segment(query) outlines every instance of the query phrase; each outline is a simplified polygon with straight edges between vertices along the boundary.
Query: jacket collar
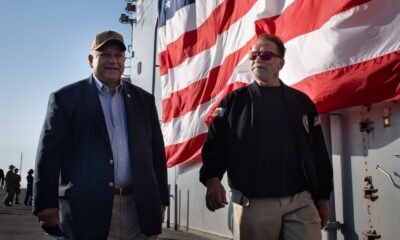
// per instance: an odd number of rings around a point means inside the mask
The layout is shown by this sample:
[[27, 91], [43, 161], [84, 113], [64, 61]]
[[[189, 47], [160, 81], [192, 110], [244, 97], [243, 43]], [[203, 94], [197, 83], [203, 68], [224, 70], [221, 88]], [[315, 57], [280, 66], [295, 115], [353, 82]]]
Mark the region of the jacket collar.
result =
[[111, 145], [108, 134], [107, 129], [105, 118], [102, 109], [99, 97], [98, 96], [98, 89], [96, 85], [95, 78], [94, 80], [93, 75], [92, 75], [88, 78], [87, 83], [88, 83], [86, 87], [84, 95], [85, 103], [87, 106], [87, 108], [91, 113], [94, 119], [96, 125], [101, 133], [101, 134], [110, 146], [112, 146]]

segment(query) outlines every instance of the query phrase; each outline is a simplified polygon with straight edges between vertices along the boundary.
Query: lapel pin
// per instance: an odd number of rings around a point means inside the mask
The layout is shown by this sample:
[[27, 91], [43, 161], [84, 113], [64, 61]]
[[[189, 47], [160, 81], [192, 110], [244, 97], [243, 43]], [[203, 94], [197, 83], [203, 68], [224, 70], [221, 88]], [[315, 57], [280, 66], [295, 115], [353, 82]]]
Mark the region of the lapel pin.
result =
[[128, 92], [127, 97], [130, 98], [131, 98], [131, 96]]

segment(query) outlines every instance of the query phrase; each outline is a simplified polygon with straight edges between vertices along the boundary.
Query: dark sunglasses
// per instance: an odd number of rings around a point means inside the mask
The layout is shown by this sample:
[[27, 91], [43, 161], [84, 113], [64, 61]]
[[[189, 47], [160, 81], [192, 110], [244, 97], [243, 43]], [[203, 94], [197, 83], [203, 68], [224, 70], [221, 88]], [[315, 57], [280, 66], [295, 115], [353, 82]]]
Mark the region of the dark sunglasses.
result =
[[281, 56], [269, 51], [249, 51], [248, 54], [248, 59], [252, 61], [257, 60], [255, 59], [259, 56], [262, 60], [267, 61], [269, 61], [272, 57], [276, 57], [281, 58]]

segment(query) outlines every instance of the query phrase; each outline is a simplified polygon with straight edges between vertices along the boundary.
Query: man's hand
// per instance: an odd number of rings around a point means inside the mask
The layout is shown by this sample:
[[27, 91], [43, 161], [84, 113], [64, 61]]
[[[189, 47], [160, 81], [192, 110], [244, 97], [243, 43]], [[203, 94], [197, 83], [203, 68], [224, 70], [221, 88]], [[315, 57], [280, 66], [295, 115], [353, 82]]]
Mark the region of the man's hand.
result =
[[48, 209], [44, 209], [38, 212], [37, 213], [36, 215], [38, 219], [40, 224], [46, 227], [54, 227], [58, 225], [59, 223], [59, 209], [57, 208], [46, 208]]
[[228, 204], [226, 197], [226, 193], [224, 188], [221, 182], [218, 178], [214, 177], [207, 180], [206, 204], [207, 208], [211, 211], [215, 211], [217, 209], [222, 208], [227, 204]]
[[165, 205], [161, 205], [161, 215], [163, 216], [165, 212], [166, 208], [166, 206]]
[[324, 199], [321, 199], [317, 200], [317, 202], [319, 215], [321, 219], [321, 229], [323, 229], [327, 223], [328, 222], [329, 212], [329, 200]]

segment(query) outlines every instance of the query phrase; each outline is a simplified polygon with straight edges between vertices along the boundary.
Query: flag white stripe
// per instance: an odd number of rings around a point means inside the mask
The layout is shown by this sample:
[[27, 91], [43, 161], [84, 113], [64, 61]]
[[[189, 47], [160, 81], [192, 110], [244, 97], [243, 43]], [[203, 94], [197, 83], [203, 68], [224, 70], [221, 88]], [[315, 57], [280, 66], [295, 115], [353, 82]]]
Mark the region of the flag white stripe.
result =
[[161, 44], [159, 46], [158, 52], [163, 52], [166, 48], [166, 44], [174, 41], [186, 32], [194, 30], [203, 23], [209, 16], [224, 0], [216, 0], [212, 1], [208, 1], [207, 4], [191, 4], [178, 10], [173, 18], [169, 19], [164, 26], [159, 28], [159, 34], [165, 36], [164, 42]]
[[[305, 34], [291, 40], [286, 43], [287, 53], [285, 58], [286, 62], [285, 66], [280, 74], [281, 78], [289, 85], [296, 83], [307, 77], [323, 72], [340, 68], [369, 60], [395, 51], [400, 49], [400, 44], [399, 37], [400, 31], [393, 31], [393, 29], [399, 29], [400, 23], [400, 3], [395, 3], [391, 0], [382, 0], [380, 1], [372, 1], [341, 13], [333, 17], [319, 29], [311, 33]], [[359, 19], [363, 19], [363, 23], [361, 26]], [[383, 14], [377, 14], [377, 9]]]
[[205, 122], [204, 119], [208, 113], [218, 97], [198, 106], [196, 110], [189, 112], [183, 116], [175, 118], [170, 122], [161, 124], [164, 137], [164, 141], [166, 146], [183, 142], [200, 134], [204, 133], [208, 131], [208, 127]]
[[273, 0], [266, 0], [264, 1], [258, 1], [257, 3], [259, 7], [259, 11], [261, 11], [257, 13], [257, 18], [259, 19], [263, 18], [267, 18], [279, 15], [283, 12], [284, 12], [286, 8], [290, 6], [294, 1], [294, 0], [286, 0], [281, 1]]

